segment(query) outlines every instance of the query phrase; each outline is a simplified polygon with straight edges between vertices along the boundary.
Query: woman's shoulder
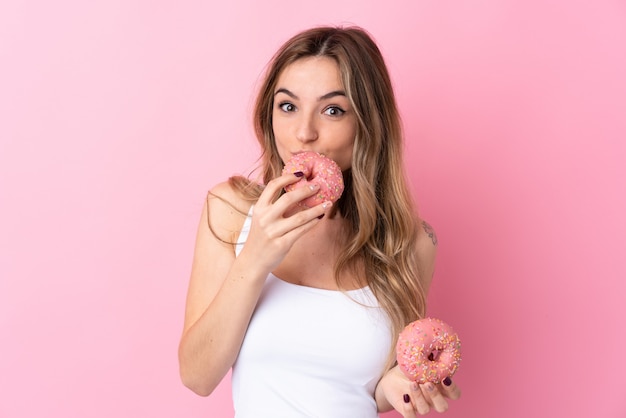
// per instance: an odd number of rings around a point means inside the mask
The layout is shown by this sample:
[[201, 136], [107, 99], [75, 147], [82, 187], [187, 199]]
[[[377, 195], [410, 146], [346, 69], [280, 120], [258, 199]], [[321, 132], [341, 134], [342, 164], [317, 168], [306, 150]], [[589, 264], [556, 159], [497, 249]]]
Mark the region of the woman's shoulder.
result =
[[417, 234], [416, 247], [419, 270], [425, 289], [429, 288], [434, 272], [438, 241], [434, 228], [424, 219], [419, 219], [418, 231]]
[[252, 206], [256, 200], [253, 193], [247, 192], [238, 181], [232, 178], [215, 185], [207, 192], [205, 208], [208, 225], [215, 235], [229, 241], [231, 237], [239, 232]]
[[431, 251], [437, 247], [438, 243], [438, 239], [436, 233], [434, 229], [429, 222], [423, 219], [419, 219], [418, 238], [418, 243], [422, 246]]
[[236, 210], [246, 212], [252, 203], [247, 200], [239, 188], [229, 179], [227, 180], [216, 184], [208, 190], [207, 199], [210, 202], [214, 201], [231, 207]]

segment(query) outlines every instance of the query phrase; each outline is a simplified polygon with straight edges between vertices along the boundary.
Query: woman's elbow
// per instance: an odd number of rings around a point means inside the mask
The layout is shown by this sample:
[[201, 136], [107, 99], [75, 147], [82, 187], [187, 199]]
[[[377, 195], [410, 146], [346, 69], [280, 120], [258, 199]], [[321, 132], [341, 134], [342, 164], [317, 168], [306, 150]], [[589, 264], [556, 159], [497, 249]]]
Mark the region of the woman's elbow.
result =
[[213, 391], [215, 389], [215, 385], [212, 385], [200, 376], [193, 372], [193, 370], [189, 370], [189, 367], [185, 367], [181, 362], [179, 369], [181, 381], [182, 381], [183, 385], [199, 396], [206, 397], [210, 395]]
[[183, 380], [183, 384], [189, 389], [196, 394], [203, 397], [207, 397], [212, 393], [213, 389], [209, 389], [201, 385], [194, 384], [193, 382], [187, 382]]
[[178, 351], [179, 366], [179, 374], [183, 385], [198, 395], [205, 397], [210, 395], [218, 384], [212, 382], [207, 377], [208, 373], [202, 373], [199, 369], [197, 362], [190, 360], [185, 354], [182, 343]]

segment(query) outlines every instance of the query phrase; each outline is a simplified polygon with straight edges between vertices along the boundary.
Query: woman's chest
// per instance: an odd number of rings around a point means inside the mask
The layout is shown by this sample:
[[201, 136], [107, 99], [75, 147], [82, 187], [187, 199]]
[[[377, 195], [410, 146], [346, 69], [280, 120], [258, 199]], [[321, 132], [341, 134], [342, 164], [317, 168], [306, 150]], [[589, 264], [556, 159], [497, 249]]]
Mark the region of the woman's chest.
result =
[[[281, 263], [272, 273], [286, 282], [298, 285], [329, 290], [339, 290], [335, 274], [335, 266], [342, 250], [341, 245], [331, 240], [314, 235], [310, 236], [304, 236], [294, 244]], [[354, 273], [363, 269], [356, 269], [341, 270], [339, 280], [343, 290], [359, 289], [367, 285], [364, 273]]]
[[391, 341], [389, 324], [386, 314], [379, 306], [368, 288], [352, 291], [347, 293], [299, 286], [282, 281], [274, 276], [270, 276], [258, 304], [246, 334], [242, 355], [250, 360], [253, 356], [256, 361], [274, 363], [272, 367], [283, 368], [288, 364], [287, 369], [293, 372], [300, 367], [307, 367], [324, 374], [326, 378], [344, 379], [347, 372], [358, 380], [367, 381], [379, 377], [389, 352]]

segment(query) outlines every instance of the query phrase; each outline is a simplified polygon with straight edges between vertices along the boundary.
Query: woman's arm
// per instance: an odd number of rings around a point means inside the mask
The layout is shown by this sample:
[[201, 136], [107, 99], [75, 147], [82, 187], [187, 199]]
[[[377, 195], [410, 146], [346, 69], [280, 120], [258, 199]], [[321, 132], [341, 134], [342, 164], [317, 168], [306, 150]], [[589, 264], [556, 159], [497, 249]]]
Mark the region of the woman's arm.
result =
[[425, 220], [420, 220], [420, 225], [418, 228], [418, 232], [416, 248], [417, 253], [418, 267], [421, 283], [425, 293], [425, 297], [427, 297], [434, 274], [438, 241], [434, 230]]
[[[460, 395], [460, 390], [453, 381], [448, 380], [449, 385], [442, 384], [436, 385], [429, 383], [418, 385], [407, 378], [397, 365], [385, 374], [377, 386], [375, 393], [375, 398], [379, 411], [383, 412], [395, 409], [406, 417], [415, 417], [416, 412], [420, 414], [425, 414], [434, 409], [439, 412], [445, 411], [448, 406], [447, 399], [457, 399]], [[427, 296], [434, 273], [437, 245], [437, 238], [434, 230], [426, 221], [420, 221], [416, 246], [419, 273], [422, 286]]]
[[[274, 198], [283, 187], [299, 179], [290, 174], [279, 177], [268, 184], [255, 206], [250, 233], [240, 256], [235, 258], [233, 245], [221, 241], [218, 237], [234, 242], [245, 218], [236, 208], [246, 212], [246, 205], [226, 182], [217, 186], [211, 192], [232, 203], [233, 207], [220, 199], [209, 199], [203, 210], [198, 230], [187, 297], [184, 326], [179, 348], [179, 362], [181, 378], [184, 384], [199, 395], [206, 396], [212, 392], [233, 364], [238, 354], [249, 322], [267, 275], [280, 263], [295, 241], [318, 222], [317, 217], [327, 210], [322, 205], [286, 216], [297, 202], [313, 194], [315, 190], [301, 188], [285, 194], [274, 202]], [[208, 219], [216, 235], [208, 228]]]

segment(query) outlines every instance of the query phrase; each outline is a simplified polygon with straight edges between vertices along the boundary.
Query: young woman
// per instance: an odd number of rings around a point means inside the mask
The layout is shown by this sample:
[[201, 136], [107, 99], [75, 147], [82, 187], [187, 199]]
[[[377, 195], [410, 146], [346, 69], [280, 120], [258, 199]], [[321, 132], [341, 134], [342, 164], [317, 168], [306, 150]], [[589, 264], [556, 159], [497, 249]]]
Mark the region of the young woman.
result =
[[[233, 395], [236, 417], [376, 417], [378, 412], [396, 409], [406, 417], [448, 409], [448, 399], [457, 399], [461, 391], [449, 378], [439, 385], [418, 385], [408, 380], [393, 362], [396, 337], [406, 324], [424, 316], [427, 291], [433, 275], [436, 244], [433, 231], [416, 214], [403, 169], [401, 125], [390, 80], [381, 52], [363, 29], [322, 27], [304, 31], [286, 42], [272, 60], [255, 104], [255, 129], [262, 149], [261, 160], [263, 175], [261, 184], [238, 176], [214, 187], [208, 194], [198, 231], [179, 355], [182, 382], [198, 394], [208, 396], [232, 367]], [[340, 200], [302, 209], [297, 203], [317, 192], [314, 188], [301, 188], [285, 193], [284, 187], [299, 180], [299, 173], [281, 175], [283, 166], [294, 154], [305, 151], [316, 151], [336, 161], [342, 171], [346, 188]]]

